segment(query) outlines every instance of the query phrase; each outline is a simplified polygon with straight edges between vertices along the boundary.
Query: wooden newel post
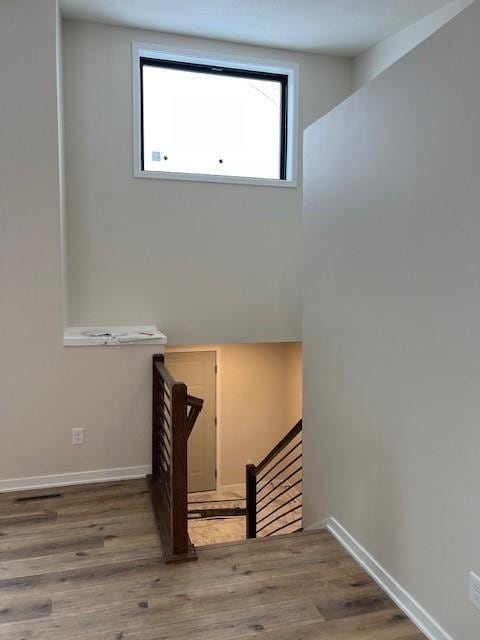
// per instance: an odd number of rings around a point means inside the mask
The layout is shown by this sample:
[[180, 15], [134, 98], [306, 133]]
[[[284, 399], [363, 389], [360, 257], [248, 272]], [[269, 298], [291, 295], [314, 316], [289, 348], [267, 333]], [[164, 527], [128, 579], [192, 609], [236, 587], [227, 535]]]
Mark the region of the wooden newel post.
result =
[[188, 514], [187, 447], [188, 437], [201, 410], [203, 401], [187, 394], [187, 388], [184, 383], [176, 381], [165, 366], [163, 355], [154, 355], [153, 360], [152, 436], [152, 474], [148, 477], [150, 492], [161, 539], [166, 562], [181, 562], [197, 558], [195, 550], [188, 537]]
[[186, 555], [188, 551], [188, 517], [187, 472], [187, 386], [182, 383], [175, 383], [172, 389], [171, 405], [172, 409], [172, 440], [171, 445], [172, 465], [171, 474], [172, 534], [173, 555]]
[[256, 468], [254, 464], [248, 464], [246, 467], [246, 538], [256, 538], [256, 476], [255, 474]]

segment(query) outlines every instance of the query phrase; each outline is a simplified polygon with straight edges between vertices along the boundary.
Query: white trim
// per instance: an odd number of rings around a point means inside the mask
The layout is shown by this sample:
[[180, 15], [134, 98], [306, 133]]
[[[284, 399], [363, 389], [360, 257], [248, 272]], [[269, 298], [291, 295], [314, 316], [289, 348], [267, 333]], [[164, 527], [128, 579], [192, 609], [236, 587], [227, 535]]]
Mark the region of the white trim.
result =
[[[132, 89], [133, 111], [133, 175], [137, 178], [176, 180], [237, 184], [274, 187], [297, 187], [299, 143], [299, 65], [291, 62], [282, 62], [250, 57], [221, 55], [211, 52], [202, 52], [152, 43], [132, 42]], [[141, 112], [139, 59], [141, 56], [202, 64], [210, 64], [235, 68], [288, 75], [288, 124], [287, 153], [287, 180], [281, 180], [231, 176], [153, 171], [146, 171], [141, 169], [141, 139], [140, 126]]]
[[167, 347], [166, 354], [171, 353], [183, 353], [206, 352], [215, 352], [216, 356], [216, 365], [217, 369], [215, 394], [217, 423], [216, 428], [216, 469], [217, 473], [216, 480], [216, 491], [221, 490], [221, 443], [222, 427], [221, 398], [221, 377], [222, 373], [221, 358], [221, 347], [216, 345], [195, 345], [189, 346]]
[[454, 640], [441, 626], [381, 565], [334, 517], [330, 517], [323, 521], [307, 527], [307, 531], [318, 529], [327, 529], [347, 551], [365, 570], [422, 632], [431, 640]]
[[12, 479], [0, 480], [0, 493], [6, 492], [72, 485], [143, 478], [151, 472], [151, 465], [137, 466], [78, 472]]
[[214, 183], [234, 184], [256, 186], [288, 188], [293, 188], [297, 187], [297, 182], [292, 180], [280, 180], [234, 176], [228, 176], [208, 174], [198, 174], [186, 173], [153, 171], [141, 170], [138, 166], [134, 168], [134, 177], [141, 178], [166, 180]]

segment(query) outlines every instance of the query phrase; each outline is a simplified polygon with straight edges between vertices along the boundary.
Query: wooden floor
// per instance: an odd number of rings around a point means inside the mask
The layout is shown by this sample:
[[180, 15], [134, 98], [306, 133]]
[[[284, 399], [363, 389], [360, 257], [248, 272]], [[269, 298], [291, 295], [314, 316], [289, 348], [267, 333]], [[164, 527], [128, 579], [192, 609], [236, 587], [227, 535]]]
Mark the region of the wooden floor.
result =
[[[420, 640], [424, 637], [418, 631], [343, 550], [326, 531], [200, 548], [198, 561], [176, 566], [164, 566], [147, 493], [145, 481], [133, 481], [0, 496], [0, 640], [209, 640], [255, 638], [267, 640]], [[62, 493], [61, 497], [17, 503], [16, 498], [40, 494]]]

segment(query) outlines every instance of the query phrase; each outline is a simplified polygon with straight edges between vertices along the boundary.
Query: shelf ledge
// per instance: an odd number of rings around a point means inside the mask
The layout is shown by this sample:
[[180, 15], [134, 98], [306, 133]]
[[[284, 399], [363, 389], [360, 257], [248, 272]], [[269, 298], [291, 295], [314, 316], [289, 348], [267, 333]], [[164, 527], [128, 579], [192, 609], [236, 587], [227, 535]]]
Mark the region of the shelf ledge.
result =
[[103, 325], [99, 326], [69, 327], [64, 330], [64, 346], [69, 347], [94, 346], [121, 346], [144, 345], [167, 345], [167, 337], [153, 325], [121, 326], [111, 326]]

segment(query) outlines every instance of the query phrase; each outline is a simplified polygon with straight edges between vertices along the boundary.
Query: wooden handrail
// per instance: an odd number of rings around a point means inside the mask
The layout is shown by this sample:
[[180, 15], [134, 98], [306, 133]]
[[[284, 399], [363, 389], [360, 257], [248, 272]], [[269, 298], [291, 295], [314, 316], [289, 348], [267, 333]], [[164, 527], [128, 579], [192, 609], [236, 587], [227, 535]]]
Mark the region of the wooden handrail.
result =
[[203, 407], [203, 399], [198, 398], [194, 396], [188, 395], [187, 396], [187, 403], [189, 406], [196, 407], [200, 409]]
[[152, 426], [152, 473], [148, 478], [151, 497], [165, 557], [167, 562], [177, 562], [196, 558], [196, 553], [188, 534], [187, 442], [203, 404], [203, 400], [187, 395], [187, 388], [184, 383], [176, 381], [165, 366], [163, 355], [153, 355]]
[[[285, 494], [299, 486], [302, 482], [302, 454], [297, 452], [301, 444], [301, 440], [286, 452], [287, 447], [302, 433], [302, 420], [300, 420], [265, 457], [258, 465], [250, 464], [246, 465], [246, 538], [255, 538], [259, 533], [269, 536], [301, 522], [302, 518], [301, 514], [302, 508], [297, 499], [302, 496], [301, 488], [295, 491], [294, 495], [284, 498]], [[298, 517], [284, 521], [279, 525], [274, 526], [278, 519], [294, 515]], [[263, 513], [258, 521], [259, 512]], [[279, 466], [286, 460], [285, 466]], [[275, 480], [282, 483], [275, 485]], [[258, 528], [259, 522], [263, 525]]]
[[255, 475], [257, 475], [268, 466], [268, 464], [280, 454], [292, 441], [302, 430], [302, 420], [300, 420], [265, 457], [255, 468]]
[[175, 380], [170, 372], [167, 368], [164, 363], [164, 355], [155, 354], [153, 357], [154, 368], [155, 368], [161, 376], [164, 382], [170, 387], [176, 384], [176, 380]]
[[188, 409], [187, 424], [187, 438], [190, 437], [192, 431], [198, 417], [202, 409], [203, 405], [203, 399], [198, 398], [187, 394], [187, 405]]

